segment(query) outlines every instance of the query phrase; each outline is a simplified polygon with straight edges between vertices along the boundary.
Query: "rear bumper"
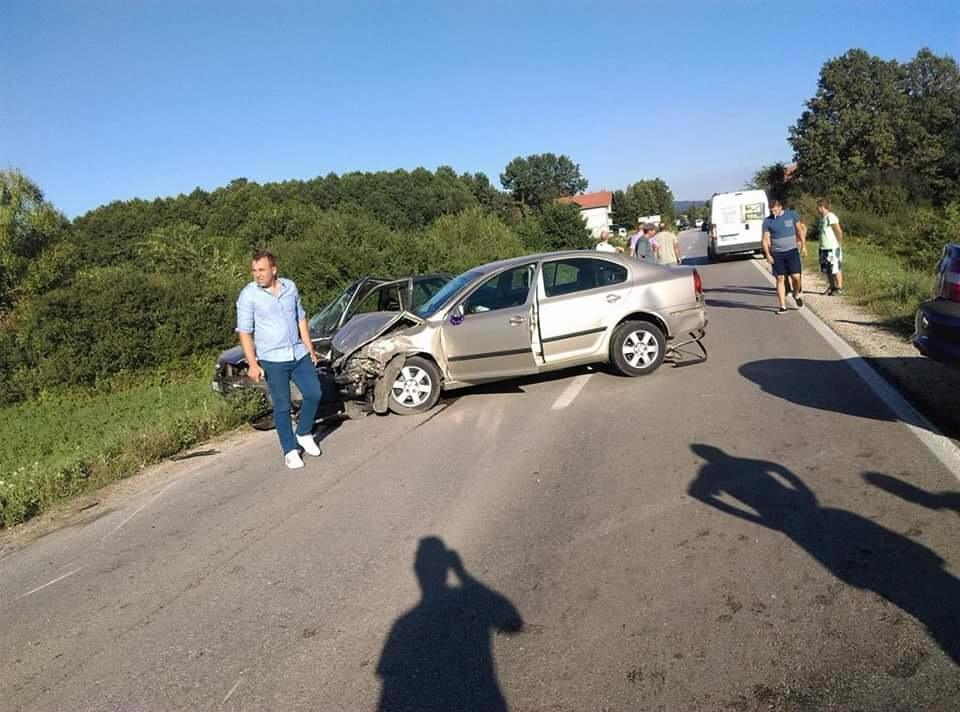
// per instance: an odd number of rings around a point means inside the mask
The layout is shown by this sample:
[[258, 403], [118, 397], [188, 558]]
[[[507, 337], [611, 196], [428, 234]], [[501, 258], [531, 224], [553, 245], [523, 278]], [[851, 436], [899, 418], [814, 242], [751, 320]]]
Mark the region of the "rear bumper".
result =
[[684, 338], [691, 333], [704, 331], [708, 322], [704, 305], [696, 304], [689, 308], [669, 313], [670, 321], [669, 326], [671, 338]]
[[755, 242], [751, 241], [747, 242], [725, 243], [721, 240], [712, 243], [715, 254], [722, 255], [747, 253], [760, 251], [762, 248], [762, 244], [759, 240]]
[[960, 363], [960, 303], [942, 299], [935, 299], [920, 305], [915, 320], [915, 331], [911, 340], [916, 349], [922, 354], [933, 359], [948, 362]]

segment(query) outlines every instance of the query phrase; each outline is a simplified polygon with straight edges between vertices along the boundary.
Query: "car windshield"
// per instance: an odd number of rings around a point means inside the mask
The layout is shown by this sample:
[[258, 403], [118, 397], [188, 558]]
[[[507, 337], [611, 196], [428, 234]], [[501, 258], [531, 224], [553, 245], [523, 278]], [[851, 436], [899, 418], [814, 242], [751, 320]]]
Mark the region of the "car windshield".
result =
[[484, 273], [477, 271], [469, 271], [459, 275], [448, 282], [427, 301], [422, 305], [414, 310], [414, 313], [421, 318], [428, 318], [441, 309], [466, 285]]
[[340, 320], [350, 301], [355, 291], [356, 284], [349, 287], [333, 301], [309, 320], [309, 327], [312, 337], [322, 337], [331, 335], [338, 327]]

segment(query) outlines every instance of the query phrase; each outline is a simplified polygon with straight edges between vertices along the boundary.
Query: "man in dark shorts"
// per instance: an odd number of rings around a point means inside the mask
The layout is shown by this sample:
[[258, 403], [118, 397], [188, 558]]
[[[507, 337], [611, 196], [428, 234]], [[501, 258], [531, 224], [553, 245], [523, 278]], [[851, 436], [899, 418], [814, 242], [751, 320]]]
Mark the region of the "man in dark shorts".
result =
[[785, 303], [786, 279], [789, 274], [793, 297], [798, 308], [803, 306], [801, 279], [802, 268], [801, 256], [806, 256], [805, 232], [801, 229], [799, 220], [794, 210], [784, 210], [780, 200], [774, 198], [771, 202], [771, 214], [762, 223], [762, 245], [767, 261], [771, 264], [776, 280], [776, 288], [779, 305], [778, 314], [787, 312]]

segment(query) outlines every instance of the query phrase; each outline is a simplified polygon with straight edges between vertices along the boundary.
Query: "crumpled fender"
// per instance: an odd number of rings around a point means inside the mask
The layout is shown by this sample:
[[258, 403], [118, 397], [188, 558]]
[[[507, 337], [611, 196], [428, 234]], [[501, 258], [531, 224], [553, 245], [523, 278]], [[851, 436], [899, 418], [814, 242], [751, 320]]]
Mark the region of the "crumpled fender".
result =
[[406, 355], [403, 353], [398, 353], [385, 366], [382, 375], [375, 382], [373, 407], [375, 412], [379, 414], [386, 413], [389, 409], [388, 402], [390, 394], [390, 390], [397, 378], [406, 360]]

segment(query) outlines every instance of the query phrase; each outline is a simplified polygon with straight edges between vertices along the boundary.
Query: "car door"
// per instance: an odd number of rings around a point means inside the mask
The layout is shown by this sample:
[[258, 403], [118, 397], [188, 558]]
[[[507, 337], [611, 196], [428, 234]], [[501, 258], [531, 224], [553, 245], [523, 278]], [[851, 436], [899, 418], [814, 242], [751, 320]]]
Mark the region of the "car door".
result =
[[568, 257], [545, 261], [542, 266], [538, 289], [539, 328], [544, 360], [547, 364], [575, 359], [595, 354], [602, 346], [607, 330], [616, 324], [630, 290], [629, 270], [618, 261], [595, 258]]
[[536, 266], [534, 262], [504, 270], [487, 278], [457, 306], [449, 312], [441, 328], [442, 340], [450, 377], [455, 380], [468, 383], [504, 378], [537, 372], [533, 349], [533, 301]]

